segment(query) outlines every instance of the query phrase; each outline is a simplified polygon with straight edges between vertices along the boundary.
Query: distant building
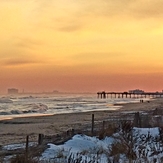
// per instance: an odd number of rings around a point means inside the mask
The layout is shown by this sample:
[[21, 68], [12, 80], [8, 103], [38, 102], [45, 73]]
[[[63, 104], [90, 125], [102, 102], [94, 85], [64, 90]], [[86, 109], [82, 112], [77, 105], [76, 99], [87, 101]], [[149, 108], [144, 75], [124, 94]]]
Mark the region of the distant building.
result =
[[59, 91], [55, 90], [54, 89], [53, 93], [59, 93]]
[[144, 91], [142, 90], [137, 89], [133, 90], [129, 90], [129, 93], [144, 93]]
[[8, 89], [8, 94], [18, 94], [18, 89], [13, 88], [9, 88], [11, 89]]

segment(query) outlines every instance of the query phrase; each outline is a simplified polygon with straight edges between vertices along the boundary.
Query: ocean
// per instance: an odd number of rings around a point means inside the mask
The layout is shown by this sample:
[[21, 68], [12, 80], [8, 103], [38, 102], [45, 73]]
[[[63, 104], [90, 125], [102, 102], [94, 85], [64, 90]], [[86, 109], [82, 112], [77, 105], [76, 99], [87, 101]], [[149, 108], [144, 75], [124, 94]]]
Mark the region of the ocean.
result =
[[103, 99], [99, 98], [98, 99], [96, 94], [65, 94], [61, 93], [63, 94], [40, 94], [22, 95], [24, 94], [18, 95], [10, 95], [0, 96], [0, 120], [5, 119], [10, 119], [16, 117], [32, 116], [49, 115], [57, 114], [70, 113], [88, 112], [91, 111], [113, 110], [119, 109], [122, 106], [114, 106], [114, 104], [132, 103], [141, 101], [137, 98], [109, 98]]

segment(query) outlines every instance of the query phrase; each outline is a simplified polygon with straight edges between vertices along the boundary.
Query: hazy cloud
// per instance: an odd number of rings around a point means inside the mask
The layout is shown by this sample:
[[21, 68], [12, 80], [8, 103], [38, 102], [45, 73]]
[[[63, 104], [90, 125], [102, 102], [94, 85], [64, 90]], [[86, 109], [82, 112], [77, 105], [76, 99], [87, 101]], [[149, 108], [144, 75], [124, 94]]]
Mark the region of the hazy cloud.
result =
[[72, 60], [81, 62], [86, 63], [102, 63], [100, 62], [104, 63], [117, 60], [117, 59], [124, 58], [127, 54], [112, 52], [114, 53], [108, 52], [109, 53], [105, 52], [107, 53], [100, 52], [102, 53], [98, 52], [100, 53], [96, 52], [98, 53], [89, 52], [91, 53], [87, 52], [89, 53], [82, 53], [76, 54], [72, 56], [71, 55]]
[[9, 59], [5, 61], [4, 62], [3, 64], [7, 66], [18, 66], [23, 65], [36, 64], [37, 63], [38, 65], [38, 62], [29, 60], [21, 59]]
[[154, 1], [152, 0], [138, 0], [130, 6], [129, 7], [129, 13], [133, 15], [134, 17], [141, 18], [160, 18], [158, 17], [163, 16], [163, 9], [162, 11], [163, 5], [163, 1], [161, 0]]
[[163, 14], [163, 9], [162, 11], [163, 5], [163, 1], [161, 0], [154, 1], [152, 0], [130, 0], [132, 1], [126, 0], [117, 0], [111, 1], [103, 0], [104, 3], [105, 1], [105, 5], [101, 6], [101, 10], [100, 10], [102, 14], [109, 16], [112, 14], [122, 16], [120, 15], [125, 15], [129, 17], [142, 18], [147, 18], [153, 17], [158, 18], [158, 16]]
[[[134, 18], [138, 21], [142, 19], [157, 18], [155, 19], [162, 18], [163, 14], [163, 1], [161, 0], [154, 1], [152, 0], [96, 0], [92, 1], [82, 0], [77, 1], [69, 0], [71, 1], [63, 0], [59, 1], [55, 0], [48, 0], [32, 1], [26, 2], [25, 0], [20, 3], [26, 3], [32, 7], [25, 8], [26, 11], [24, 15], [26, 20], [28, 20], [31, 24], [31, 25], [36, 27], [35, 29], [44, 27], [45, 28], [53, 28], [54, 30], [58, 30], [64, 32], [72, 32], [80, 30], [88, 24], [90, 24], [92, 19], [95, 19], [101, 17], [108, 19], [108, 20], [115, 17], [119, 17], [123, 19], [130, 19]], [[120, 19], [114, 19], [114, 22], [118, 21]], [[16, 0], [11, 2], [16, 4]], [[8, 1], [8, 3], [12, 1]]]
[[17, 47], [25, 48], [34, 49], [35, 46], [39, 46], [42, 45], [42, 42], [37, 40], [35, 40], [31, 38], [22, 38], [18, 37], [20, 38], [16, 37], [18, 38], [14, 38], [14, 45]]
[[[71, 4], [72, 3], [77, 8], [73, 8], [71, 5], [67, 5], [63, 11], [61, 7], [61, 11], [65, 14], [59, 15], [61, 14], [55, 15], [55, 11], [52, 15], [48, 15], [51, 17], [51, 23], [55, 30], [59, 29], [57, 30], [64, 32], [72, 32], [80, 30], [87, 26], [87, 25], [92, 23], [92, 20], [96, 21], [97, 20], [98, 22], [98, 18], [104, 18], [109, 20], [107, 21], [112, 21], [113, 19], [113, 23], [120, 20], [122, 21], [125, 20], [130, 21], [128, 20], [137, 19], [135, 20], [140, 21], [143, 19], [162, 19], [163, 13], [163, 1], [161, 0], [154, 1], [152, 0], [113, 0], [115, 1], [109, 0], [102, 0], [88, 1], [85, 0], [81, 1], [72, 1], [68, 2]], [[56, 4], [55, 9], [59, 9]]]
[[37, 47], [42, 45], [41, 41], [38, 41], [34, 39], [25, 37], [17, 37], [11, 36], [11, 40], [10, 42], [6, 42], [2, 48], [0, 48], [0, 55], [1, 59], [0, 63], [3, 65], [10, 66], [22, 65], [29, 64], [34, 64], [39, 63], [39, 58], [36, 57], [39, 56], [35, 54], [39, 47]]
[[73, 32], [81, 29], [81, 26], [77, 25], [71, 25], [69, 26], [60, 27], [59, 29], [60, 31], [69, 32]]
[[107, 53], [100, 52], [102, 53], [98, 52], [100, 53], [94, 53], [90, 52], [92, 53], [82, 53], [76, 54], [75, 53], [74, 58], [81, 59], [87, 59], [92, 58], [97, 59], [95, 58], [99, 59], [99, 55], [102, 59], [102, 57], [106, 57], [106, 56], [110, 58], [111, 57], [117, 57], [126, 55], [127, 54], [119, 53], [114, 53], [116, 52], [113, 53], [109, 52], [111, 53], [107, 52], [109, 53], [105, 52]]
[[116, 16], [122, 16], [138, 18], [147, 18], [153, 17], [158, 18], [158, 16], [163, 15], [163, 9], [162, 11], [163, 5], [163, 1], [161, 0], [154, 1], [152, 0], [113, 0], [115, 1], [109, 0], [96, 0], [94, 1], [90, 1], [86, 3], [82, 3], [80, 2], [78, 3], [82, 6], [78, 9], [80, 10], [76, 10], [76, 14], [75, 15], [80, 18], [81, 17], [85, 15], [86, 16], [105, 16], [109, 18], [109, 17]]

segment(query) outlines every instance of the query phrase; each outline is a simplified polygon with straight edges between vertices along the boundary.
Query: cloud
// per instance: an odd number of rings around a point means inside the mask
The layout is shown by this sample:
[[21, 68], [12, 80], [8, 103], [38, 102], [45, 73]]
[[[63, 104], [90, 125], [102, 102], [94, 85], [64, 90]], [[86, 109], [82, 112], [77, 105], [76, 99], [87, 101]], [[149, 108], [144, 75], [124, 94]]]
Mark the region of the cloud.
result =
[[85, 15], [90, 16], [95, 16], [99, 17], [104, 16], [110, 18], [108, 17], [118, 16], [122, 17], [123, 16], [127, 17], [140, 18], [158, 18], [158, 16], [162, 16], [163, 14], [163, 9], [162, 11], [163, 5], [163, 1], [161, 0], [154, 1], [152, 0], [113, 0], [115, 1], [109, 0], [95, 0], [87, 3], [83, 3], [81, 8], [79, 8], [83, 10], [81, 11], [82, 10], [75, 11], [77, 12], [76, 15], [79, 16]]
[[[127, 17], [131, 17], [139, 19], [141, 18], [144, 19], [154, 18], [158, 18], [158, 16], [162, 16], [163, 14], [163, 9], [162, 11], [163, 5], [163, 1], [161, 0], [154, 1], [152, 0], [130, 0], [132, 1], [122, 0], [120, 3], [120, 0], [116, 0], [111, 4], [114, 4], [112, 9], [113, 13], [118, 15], [121, 16], [121, 14], [126, 16]], [[105, 7], [105, 11], [106, 13], [106, 9]], [[111, 8], [111, 5], [110, 6]]]
[[113, 53], [109, 52], [107, 53], [101, 52], [97, 53], [99, 52], [92, 53], [94, 52], [90, 52], [86, 53], [82, 53], [74, 54], [74, 55], [70, 57], [74, 62], [74, 63], [78, 63], [78, 62], [86, 64], [85, 63], [93, 64], [100, 63], [109, 63], [113, 61], [121, 60], [121, 58], [123, 58], [127, 56], [127, 54], [113, 52]]
[[30, 56], [29, 54], [28, 58], [26, 54], [26, 56], [21, 55], [23, 56], [17, 56], [19, 55], [7, 56], [7, 55], [3, 58], [1, 58], [0, 65], [3, 66], [16, 66], [31, 65], [41, 64], [44, 63], [40, 60], [35, 59], [35, 58]]
[[163, 1], [161, 0], [154, 1], [152, 0], [99, 0], [89, 1], [89, 2], [85, 0], [81, 1], [70, 1], [68, 5], [65, 0], [65, 2], [67, 6], [65, 8], [63, 3], [63, 8], [60, 6], [56, 4], [54, 7], [57, 12], [58, 10], [62, 11], [57, 14], [54, 13], [56, 12], [49, 12], [48, 17], [50, 18], [49, 21], [50, 24], [53, 29], [56, 30], [63, 32], [71, 32], [80, 31], [92, 24], [96, 21], [98, 22], [101, 19], [105, 19], [107, 24], [107, 22], [113, 23], [110, 25], [114, 24], [119, 21], [128, 21], [132, 20], [137, 21], [141, 21], [145, 19], [149, 20], [152, 19], [162, 19], [163, 13]]
[[136, 2], [129, 6], [128, 12], [129, 11], [128, 13], [132, 14], [133, 17], [140, 18], [160, 18], [160, 16], [163, 16], [163, 9], [162, 11], [163, 5], [163, 1], [161, 0], [154, 1], [152, 0], [137, 0]]
[[1, 65], [6, 66], [21, 66], [28, 65], [38, 64], [42, 63], [36, 60], [28, 59], [14, 58], [6, 58], [8, 59], [4, 59], [1, 61]]
[[[99, 19], [106, 19], [106, 24], [107, 21], [115, 23], [120, 20], [123, 21], [123, 20], [136, 19], [137, 21], [141, 21], [141, 19], [160, 18], [162, 19], [163, 12], [162, 8], [163, 8], [163, 0], [152, 1], [154, 0], [102, 0], [86, 1], [88, 0], [77, 1], [69, 0], [71, 1], [63, 0], [59, 1], [55, 0], [54, 1], [50, 0], [32, 1], [26, 2], [25, 0], [19, 5], [24, 7], [24, 14], [23, 14], [25, 22], [29, 24], [29, 28], [33, 30], [34, 29], [36, 30], [44, 28], [50, 28], [56, 31], [65, 32], [73, 32], [80, 31], [95, 21]], [[16, 3], [16, 1], [12, 2], [12, 3]]]
[[50, 28], [50, 29], [62, 32], [73, 32], [80, 31], [83, 27], [84, 25], [83, 20], [82, 20], [73, 13], [74, 14], [70, 13], [72, 14], [69, 13], [69, 14], [63, 16], [59, 15], [56, 17], [51, 17], [49, 21], [48, 25], [46, 25], [46, 28]]
[[13, 38], [14, 41], [14, 45], [17, 47], [23, 48], [34, 49], [36, 45], [37, 46], [41, 46], [42, 44], [42, 43], [39, 39], [39, 41], [35, 39], [30, 38], [26, 38], [17, 37]]
[[102, 53], [98, 52], [100, 53], [95, 53], [89, 52], [91, 53], [82, 53], [76, 54], [75, 53], [74, 58], [81, 59], [85, 59], [83, 58], [87, 59], [92, 58], [97, 59], [95, 58], [99, 59], [99, 57], [103, 58], [101, 57], [106, 57], [106, 56], [110, 58], [113, 57], [113, 58], [116, 57], [123, 56], [126, 54], [120, 53], [113, 53], [107, 52], [109, 53], [105, 52], [107, 53], [100, 52]]
[[75, 25], [71, 24], [70, 25], [66, 25], [58, 28], [59, 31], [68, 32], [74, 32], [79, 30], [83, 27], [78, 24], [73, 24]]
[[11, 36], [10, 42], [6, 42], [2, 48], [0, 48], [0, 55], [1, 59], [0, 63], [3, 65], [8, 66], [25, 65], [30, 64], [34, 64], [39, 63], [39, 55], [35, 53], [38, 53], [38, 49], [42, 44], [42, 42], [40, 41], [38, 41], [32, 38], [24, 37], [19, 37]]

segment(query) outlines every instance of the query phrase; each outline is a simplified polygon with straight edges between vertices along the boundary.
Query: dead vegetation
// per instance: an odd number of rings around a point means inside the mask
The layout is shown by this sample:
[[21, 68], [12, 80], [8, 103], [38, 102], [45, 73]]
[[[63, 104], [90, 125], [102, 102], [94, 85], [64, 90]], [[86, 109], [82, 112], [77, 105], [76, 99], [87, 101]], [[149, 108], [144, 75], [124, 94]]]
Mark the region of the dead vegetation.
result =
[[[121, 154], [125, 155], [127, 159], [132, 160], [136, 160], [137, 156], [134, 150], [133, 151], [134, 143], [135, 139], [134, 141], [132, 134], [132, 130], [136, 123], [137, 128], [138, 127], [160, 127], [160, 137], [158, 141], [159, 142], [163, 142], [163, 131], [162, 120], [161, 122], [163, 111], [157, 108], [151, 112], [144, 114], [136, 114], [131, 115], [131, 116], [133, 120], [123, 120], [120, 117], [113, 121], [111, 120], [101, 123], [102, 122], [95, 123], [95, 127], [94, 132], [97, 137], [101, 140], [105, 138], [107, 136], [113, 136], [115, 132], [116, 133], [118, 132], [119, 133], [119, 137], [113, 137], [118, 141], [115, 141], [110, 150], [111, 151], [106, 151], [102, 149], [101, 149], [97, 151], [96, 150], [97, 156], [102, 153], [104, 153], [109, 156], [108, 157], [108, 161], [109, 163], [109, 159], [111, 163], [110, 157], [112, 157], [112, 162], [114, 159], [114, 162], [119, 162], [116, 160], [119, 160]], [[62, 134], [58, 134], [55, 136], [44, 136], [44, 143], [40, 146], [33, 147], [29, 149], [28, 157], [25, 153], [25, 151], [22, 151], [18, 153], [12, 153], [13, 154], [17, 154], [12, 158], [11, 163], [38, 163], [40, 162], [38, 158], [43, 151], [47, 148], [46, 143], [50, 141], [55, 143], [61, 144], [68, 140], [74, 135], [78, 133], [90, 133], [90, 132], [89, 128], [92, 126], [88, 125], [87, 130], [75, 129], [68, 130]], [[70, 154], [67, 160], [70, 163], [80, 163], [81, 157], [81, 155], [87, 155], [88, 151], [84, 151], [80, 153], [79, 152], [78, 157]], [[54, 163], [59, 160], [57, 159], [62, 159], [64, 156], [62, 152], [60, 152], [60, 153], [54, 162]], [[4, 156], [11, 154], [11, 153], [4, 153], [3, 157]], [[155, 149], [154, 151], [153, 149], [153, 154], [157, 154]], [[146, 154], [143, 155], [143, 156], [145, 160]], [[101, 127], [96, 128], [96, 125]], [[92, 158], [93, 161], [96, 158]], [[96, 157], [97, 161], [98, 157]], [[87, 163], [86, 160], [85, 163]], [[64, 138], [62, 137], [65, 136]]]

